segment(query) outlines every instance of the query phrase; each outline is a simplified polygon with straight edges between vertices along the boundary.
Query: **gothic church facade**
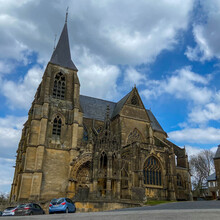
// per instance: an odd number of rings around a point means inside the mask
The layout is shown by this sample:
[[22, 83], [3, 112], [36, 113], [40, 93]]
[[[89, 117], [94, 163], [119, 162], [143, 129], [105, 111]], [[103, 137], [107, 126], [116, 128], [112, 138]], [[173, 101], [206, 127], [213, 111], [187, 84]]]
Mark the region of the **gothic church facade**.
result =
[[162, 128], [153, 114], [150, 110], [146, 110], [136, 87], [134, 88], [118, 102], [113, 102], [86, 96], [80, 94], [80, 83], [78, 77], [78, 71], [71, 58], [68, 35], [67, 24], [65, 23], [58, 43], [47, 66], [31, 107], [28, 114], [28, 119], [24, 125], [20, 142], [18, 147], [14, 177], [10, 197], [11, 201], [48, 201], [53, 198], [68, 197], [80, 201], [144, 201], [148, 199], [179, 200], [189, 200], [191, 196], [191, 186], [188, 161], [186, 151], [167, 140], [167, 134]]

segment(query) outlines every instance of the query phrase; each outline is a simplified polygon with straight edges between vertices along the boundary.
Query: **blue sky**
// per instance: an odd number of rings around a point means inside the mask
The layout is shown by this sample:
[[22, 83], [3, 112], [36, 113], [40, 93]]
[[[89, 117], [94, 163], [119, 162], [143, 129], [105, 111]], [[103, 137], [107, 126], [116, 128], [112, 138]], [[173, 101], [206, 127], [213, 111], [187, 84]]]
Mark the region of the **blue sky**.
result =
[[147, 109], [151, 109], [164, 129], [168, 134], [170, 140], [181, 147], [185, 146], [189, 155], [196, 154], [203, 149], [211, 149], [215, 151], [217, 146], [220, 142], [220, 61], [220, 1], [216, 0], [201, 1], [197, 0], [162, 0], [158, 1], [150, 0], [123, 0], [119, 1], [113, 0], [102, 1], [94, 0], [83, 1], [69, 0], [53, 0], [48, 1], [38, 0], [0, 0], [0, 104], [0, 192], [9, 192], [12, 181], [15, 161], [16, 150], [20, 139], [22, 126], [27, 118], [27, 113], [46, 66], [51, 57], [54, 45], [55, 34], [59, 37], [64, 24], [66, 7], [69, 6], [68, 26], [72, 57], [73, 61], [79, 70], [78, 74], [81, 84], [81, 94], [88, 95], [114, 101], [118, 101], [136, 85]]

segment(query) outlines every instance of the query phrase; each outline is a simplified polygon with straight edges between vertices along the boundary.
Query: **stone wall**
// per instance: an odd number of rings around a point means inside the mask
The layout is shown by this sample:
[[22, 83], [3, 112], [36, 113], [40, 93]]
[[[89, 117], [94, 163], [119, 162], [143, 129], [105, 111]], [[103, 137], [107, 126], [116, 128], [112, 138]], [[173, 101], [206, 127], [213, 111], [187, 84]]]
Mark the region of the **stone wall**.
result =
[[53, 199], [51, 198], [66, 196], [66, 193], [68, 185], [69, 160], [69, 151], [50, 149], [46, 149], [45, 151], [45, 155], [43, 167], [43, 173], [44, 173], [42, 181], [41, 190], [41, 199]]

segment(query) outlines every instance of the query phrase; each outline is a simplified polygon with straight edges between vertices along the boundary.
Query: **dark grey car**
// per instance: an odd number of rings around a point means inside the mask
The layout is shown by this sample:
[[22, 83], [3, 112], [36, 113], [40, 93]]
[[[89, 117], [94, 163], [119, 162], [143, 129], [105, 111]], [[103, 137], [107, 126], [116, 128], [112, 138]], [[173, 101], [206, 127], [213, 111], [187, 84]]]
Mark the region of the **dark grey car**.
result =
[[23, 204], [19, 205], [15, 211], [15, 216], [28, 215], [38, 215], [45, 214], [44, 210], [37, 204], [33, 203], [25, 203], [27, 204]]

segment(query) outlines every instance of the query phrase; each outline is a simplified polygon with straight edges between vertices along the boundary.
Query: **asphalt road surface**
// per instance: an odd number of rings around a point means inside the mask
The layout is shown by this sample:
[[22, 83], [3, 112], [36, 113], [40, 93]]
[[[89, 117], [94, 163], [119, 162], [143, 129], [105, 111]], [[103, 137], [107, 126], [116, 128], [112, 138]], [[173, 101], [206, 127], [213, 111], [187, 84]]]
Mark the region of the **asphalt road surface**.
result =
[[104, 212], [83, 213], [63, 214], [43, 215], [39, 216], [11, 217], [1, 217], [0, 220], [7, 219], [15, 219], [24, 220], [28, 219], [39, 220], [43, 219], [68, 220], [112, 220], [142, 220], [148, 219], [152, 220], [159, 219], [167, 219], [171, 220], [175, 219], [185, 219], [190, 220], [188, 219], [202, 220], [204, 219], [209, 220], [213, 220], [217, 219], [220, 220], [220, 201], [199, 201], [195, 202], [179, 202], [164, 204], [159, 205], [150, 207], [148, 206], [119, 210]]

